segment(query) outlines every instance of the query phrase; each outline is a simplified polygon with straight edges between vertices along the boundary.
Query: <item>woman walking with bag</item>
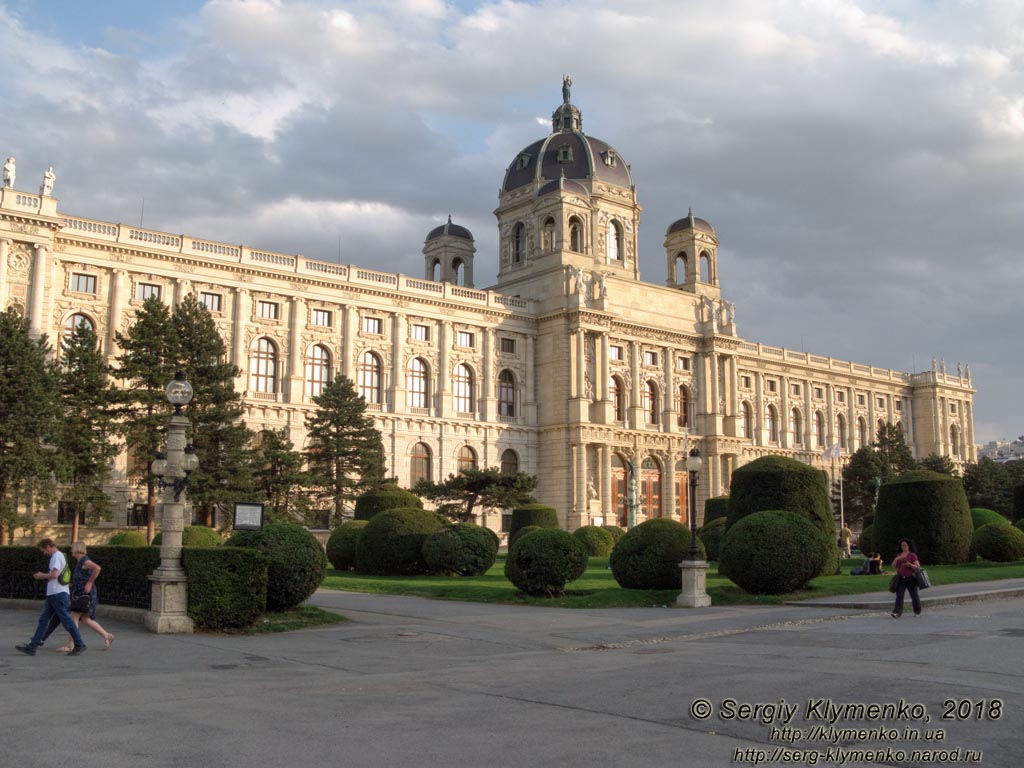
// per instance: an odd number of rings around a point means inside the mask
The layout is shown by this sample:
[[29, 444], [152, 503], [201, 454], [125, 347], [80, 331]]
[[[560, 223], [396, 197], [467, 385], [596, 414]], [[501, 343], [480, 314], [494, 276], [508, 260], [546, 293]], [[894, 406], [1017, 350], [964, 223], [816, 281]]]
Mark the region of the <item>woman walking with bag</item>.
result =
[[[77, 541], [71, 544], [71, 556], [77, 559], [76, 566], [70, 582], [70, 615], [76, 626], [80, 620], [104, 638], [105, 649], [109, 649], [115, 635], [106, 631], [95, 619], [98, 602], [98, 594], [94, 583], [101, 572], [102, 568], [88, 557], [85, 542]], [[59, 622], [51, 622], [45, 637], [55, 630]], [[57, 651], [69, 649], [65, 646]]]
[[913, 541], [905, 538], [899, 541], [900, 552], [893, 561], [892, 565], [896, 570], [897, 581], [895, 606], [891, 615], [894, 620], [902, 616], [905, 591], [909, 590], [913, 609], [915, 617], [921, 614], [921, 606], [915, 574], [921, 567]]

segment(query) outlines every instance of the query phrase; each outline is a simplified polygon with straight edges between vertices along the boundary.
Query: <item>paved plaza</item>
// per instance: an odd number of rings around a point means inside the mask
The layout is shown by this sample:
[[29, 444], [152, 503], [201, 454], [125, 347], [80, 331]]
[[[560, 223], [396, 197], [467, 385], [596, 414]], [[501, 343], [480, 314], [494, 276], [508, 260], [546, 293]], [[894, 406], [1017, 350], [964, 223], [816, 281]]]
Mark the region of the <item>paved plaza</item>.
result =
[[[596, 766], [893, 765], [969, 764], [1008, 768], [1024, 761], [1024, 599], [1020, 581], [998, 585], [1008, 590], [1002, 598], [925, 606], [924, 616], [890, 619], [887, 595], [874, 595], [878, 608], [852, 609], [848, 603], [872, 604], [862, 596], [808, 606], [576, 610], [476, 604], [322, 591], [311, 602], [347, 616], [351, 621], [326, 628], [263, 636], [149, 634], [139, 624], [103, 619], [118, 638], [107, 653], [96, 635], [86, 630], [89, 652], [76, 659], [52, 652], [54, 641], [30, 658], [13, 649], [31, 635], [37, 612], [0, 605], [0, 662], [3, 764], [15, 768], [63, 765], [79, 768], [362, 766]], [[993, 589], [988, 585], [928, 590], [936, 598]]]

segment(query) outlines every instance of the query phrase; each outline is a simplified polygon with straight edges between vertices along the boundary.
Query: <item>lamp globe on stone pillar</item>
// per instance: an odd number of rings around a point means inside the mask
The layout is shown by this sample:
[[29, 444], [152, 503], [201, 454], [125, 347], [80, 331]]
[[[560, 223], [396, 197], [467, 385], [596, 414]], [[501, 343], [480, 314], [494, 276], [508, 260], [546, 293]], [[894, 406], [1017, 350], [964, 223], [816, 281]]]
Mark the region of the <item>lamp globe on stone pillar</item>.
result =
[[682, 590], [676, 601], [677, 605], [683, 607], [706, 607], [711, 605], [711, 599], [706, 590], [706, 579], [707, 563], [701, 558], [696, 529], [698, 475], [703, 463], [698, 448], [692, 448], [686, 460], [686, 467], [689, 477], [689, 487], [690, 545], [689, 550], [685, 558], [680, 564], [682, 580]]
[[696, 524], [697, 514], [697, 494], [698, 476], [703, 464], [698, 448], [692, 448], [686, 459], [686, 468], [689, 478], [689, 518], [691, 538], [687, 559], [693, 561], [701, 560], [697, 537], [697, 528]]

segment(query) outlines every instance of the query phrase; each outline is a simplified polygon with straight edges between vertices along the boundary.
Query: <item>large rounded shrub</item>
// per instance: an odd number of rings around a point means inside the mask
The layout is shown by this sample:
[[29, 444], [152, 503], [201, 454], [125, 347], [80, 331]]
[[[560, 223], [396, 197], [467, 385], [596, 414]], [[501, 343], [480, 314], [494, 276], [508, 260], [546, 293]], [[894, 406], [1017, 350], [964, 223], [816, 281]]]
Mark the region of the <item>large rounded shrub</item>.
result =
[[236, 531], [226, 543], [229, 546], [251, 547], [268, 557], [267, 611], [282, 611], [294, 608], [310, 597], [320, 584], [326, 571], [327, 559], [323, 548], [315, 536], [305, 528], [295, 523], [279, 522], [269, 524], [259, 531]]
[[496, 561], [498, 546], [496, 537], [488, 528], [468, 523], [459, 523], [430, 534], [425, 538], [422, 548], [423, 559], [428, 572], [467, 576], [477, 576], [485, 574]]
[[727, 528], [727, 518], [720, 516], [713, 519], [698, 529], [698, 539], [704, 546], [708, 560], [717, 561], [720, 555], [720, 549], [721, 541]]
[[995, 562], [1013, 562], [1024, 558], [1024, 532], [1005, 521], [1001, 523], [991, 523], [983, 525], [974, 531], [972, 548], [977, 555], [983, 559]]
[[[182, 545], [190, 547], [202, 547], [219, 546], [222, 542], [220, 534], [214, 529], [206, 526], [189, 525], [184, 527], [182, 534]], [[159, 546], [162, 542], [162, 532], [156, 534], [152, 542], [153, 546]]]
[[586, 570], [588, 559], [587, 550], [581, 541], [565, 531], [545, 528], [529, 532], [518, 538], [508, 554], [505, 565], [505, 575], [513, 585], [526, 594], [552, 597], [563, 594], [565, 585], [581, 576]]
[[923, 565], [960, 564], [968, 561], [973, 529], [969, 507], [961, 479], [926, 470], [913, 470], [883, 484], [880, 489], [873, 531], [873, 545], [882, 555], [884, 561], [889, 562], [897, 555], [900, 538], [913, 539]]
[[146, 535], [138, 531], [122, 531], [112, 535], [108, 542], [108, 545], [117, 546], [147, 546], [147, 540]]
[[1007, 518], [993, 510], [982, 508], [971, 508], [970, 513], [973, 529], [976, 530], [985, 525], [992, 524], [1008, 523]]
[[424, 573], [428, 570], [422, 556], [423, 543], [428, 535], [448, 527], [446, 521], [435, 512], [418, 508], [398, 508], [381, 511], [368, 521], [359, 538], [356, 551], [356, 567], [359, 572], [378, 575], [412, 575]]
[[528, 526], [537, 526], [542, 528], [559, 529], [558, 510], [539, 503], [530, 503], [512, 509], [510, 532], [510, 540], [519, 529]]
[[858, 548], [863, 555], [868, 556], [877, 551], [874, 545], [873, 532], [873, 525], [868, 525], [860, 532], [858, 539]]
[[831, 542], [829, 559], [821, 565], [820, 575], [833, 575], [839, 567], [839, 554], [832, 506], [826, 481], [821, 471], [791, 458], [779, 456], [766, 456], [757, 459], [734, 471], [730, 487], [728, 522], [729, 528], [746, 516], [763, 510], [786, 510], [805, 516]]
[[551, 530], [549, 529], [534, 525], [521, 527], [513, 533], [510, 534], [508, 538], [508, 548], [510, 551], [512, 547], [519, 538], [527, 533], [537, 530]]
[[616, 542], [613, 534], [599, 526], [587, 525], [575, 530], [572, 535], [581, 541], [587, 549], [590, 556], [601, 557], [609, 556]]
[[729, 510], [729, 496], [719, 496], [706, 499], [704, 507], [704, 517], [703, 521], [705, 525], [718, 518], [727, 518]]
[[729, 528], [722, 541], [719, 563], [719, 573], [726, 576], [746, 591], [755, 594], [782, 594], [800, 589], [821, 573], [825, 563], [832, 561], [835, 542], [824, 534], [803, 515], [788, 511], [766, 510], [746, 516]]
[[350, 570], [354, 568], [356, 563], [356, 551], [358, 540], [368, 521], [364, 520], [352, 520], [344, 523], [333, 531], [326, 544], [326, 555], [332, 566], [338, 570]]
[[621, 587], [637, 589], [672, 589], [681, 587], [681, 572], [679, 564], [686, 556], [690, 543], [690, 530], [678, 521], [667, 518], [655, 518], [644, 522], [629, 530], [616, 544], [611, 554], [609, 563], [613, 576]]
[[618, 542], [626, 533], [625, 529], [617, 525], [605, 524], [600, 527], [607, 531], [612, 535], [614, 542]]
[[356, 499], [354, 513], [354, 519], [359, 520], [369, 520], [380, 512], [390, 509], [401, 508], [422, 508], [422, 501], [413, 493], [394, 484], [384, 484], [363, 494]]

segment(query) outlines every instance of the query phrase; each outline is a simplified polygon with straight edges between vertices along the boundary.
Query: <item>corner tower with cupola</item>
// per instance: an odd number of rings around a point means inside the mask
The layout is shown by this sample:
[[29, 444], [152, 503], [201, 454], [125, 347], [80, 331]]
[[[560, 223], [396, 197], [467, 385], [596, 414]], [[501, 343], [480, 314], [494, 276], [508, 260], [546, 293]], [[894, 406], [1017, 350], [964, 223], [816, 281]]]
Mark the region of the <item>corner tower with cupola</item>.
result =
[[466, 228], [453, 223], [450, 214], [446, 223], [430, 231], [426, 237], [423, 249], [426, 279], [437, 282], [446, 282], [473, 288], [473, 258], [476, 250], [471, 232]]
[[719, 244], [714, 228], [705, 220], [694, 216], [691, 209], [687, 216], [674, 222], [667, 230], [664, 244], [668, 263], [667, 286], [716, 299], [721, 297], [717, 268], [717, 249]]

